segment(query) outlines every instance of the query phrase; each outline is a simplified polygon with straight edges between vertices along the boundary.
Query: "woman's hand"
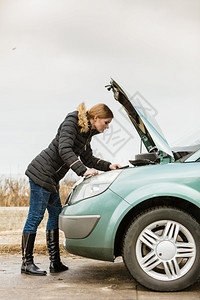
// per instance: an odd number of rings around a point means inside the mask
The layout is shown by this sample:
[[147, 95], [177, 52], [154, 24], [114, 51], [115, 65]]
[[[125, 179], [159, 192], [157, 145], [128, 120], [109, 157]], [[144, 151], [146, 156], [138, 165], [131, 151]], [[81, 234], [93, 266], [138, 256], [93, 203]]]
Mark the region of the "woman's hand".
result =
[[118, 164], [112, 164], [108, 167], [112, 170], [113, 170], [117, 169], [122, 167]]
[[96, 175], [99, 173], [96, 169], [92, 168], [90, 169], [89, 169], [82, 175], [85, 177]]

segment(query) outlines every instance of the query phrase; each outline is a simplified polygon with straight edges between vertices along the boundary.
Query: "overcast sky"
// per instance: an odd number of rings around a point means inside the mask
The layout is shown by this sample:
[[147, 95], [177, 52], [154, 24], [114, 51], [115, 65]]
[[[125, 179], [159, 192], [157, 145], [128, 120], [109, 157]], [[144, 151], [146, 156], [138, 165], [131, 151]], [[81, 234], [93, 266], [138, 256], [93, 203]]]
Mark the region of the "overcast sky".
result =
[[[113, 78], [132, 95], [139, 94], [141, 98], [150, 104], [156, 113], [156, 118], [170, 145], [190, 133], [199, 132], [200, 124], [199, 110], [200, 104], [200, 0], [192, 0], [72, 0], [0, 0], [0, 114], [1, 138], [0, 157], [1, 174], [23, 174], [29, 162], [42, 150], [47, 147], [55, 135], [58, 127], [68, 112], [75, 110], [83, 100], [88, 108], [99, 102], [104, 102], [113, 110], [115, 115], [110, 132], [93, 141], [94, 152], [113, 162], [119, 162], [125, 164], [139, 152], [139, 148], [134, 128], [122, 112], [119, 105], [114, 99], [111, 92], [107, 91], [104, 86]], [[113, 132], [117, 132], [115, 136], [116, 140], [111, 142]]]

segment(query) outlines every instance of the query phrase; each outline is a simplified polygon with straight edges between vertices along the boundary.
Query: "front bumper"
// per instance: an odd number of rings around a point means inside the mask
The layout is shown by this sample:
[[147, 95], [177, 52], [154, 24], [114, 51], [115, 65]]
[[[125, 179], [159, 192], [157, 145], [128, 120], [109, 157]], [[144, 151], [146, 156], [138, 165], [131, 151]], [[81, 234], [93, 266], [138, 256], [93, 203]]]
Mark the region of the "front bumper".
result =
[[63, 244], [64, 248], [70, 253], [76, 255], [106, 261], [114, 261], [114, 247], [116, 232], [123, 217], [130, 208], [130, 205], [119, 196], [108, 188], [105, 192], [93, 197], [85, 199], [74, 204], [64, 206], [59, 217], [59, 225], [61, 230], [64, 231], [66, 237]]
[[62, 213], [59, 217], [59, 228], [65, 233], [65, 237], [71, 239], [81, 239], [85, 238], [90, 235], [91, 232], [93, 231], [97, 224], [100, 219], [100, 215], [84, 215], [76, 216], [62, 215]]

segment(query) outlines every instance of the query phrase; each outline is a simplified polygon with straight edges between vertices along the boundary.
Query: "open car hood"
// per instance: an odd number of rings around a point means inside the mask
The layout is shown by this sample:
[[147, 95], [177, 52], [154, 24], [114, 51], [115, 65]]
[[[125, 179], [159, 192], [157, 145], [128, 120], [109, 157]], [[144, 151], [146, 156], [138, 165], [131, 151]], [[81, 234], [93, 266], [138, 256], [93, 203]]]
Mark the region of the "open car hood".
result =
[[131, 121], [135, 127], [138, 133], [148, 152], [152, 151], [156, 148], [172, 157], [174, 157], [170, 147], [165, 138], [161, 130], [154, 117], [150, 115], [146, 109], [135, 99], [130, 98], [112, 78], [109, 86], [107, 86], [108, 90], [112, 90], [114, 94], [114, 98], [121, 104], [127, 113]]

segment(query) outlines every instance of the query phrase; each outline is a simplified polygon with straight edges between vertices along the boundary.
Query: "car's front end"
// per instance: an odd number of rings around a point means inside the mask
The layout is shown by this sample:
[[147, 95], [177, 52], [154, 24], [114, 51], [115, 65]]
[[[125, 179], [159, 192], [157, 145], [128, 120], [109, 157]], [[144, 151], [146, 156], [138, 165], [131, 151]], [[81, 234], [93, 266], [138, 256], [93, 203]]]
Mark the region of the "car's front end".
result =
[[200, 175], [200, 145], [178, 148], [171, 150], [163, 134], [155, 120], [148, 116], [148, 112], [141, 110], [138, 104], [128, 98], [124, 91], [113, 80], [108, 88], [113, 90], [115, 99], [124, 107], [137, 131], [148, 153], [142, 153], [135, 156], [135, 160], [129, 160], [130, 164], [128, 168], [109, 171], [98, 175], [83, 179], [74, 186], [59, 217], [59, 227], [65, 234], [64, 249], [73, 254], [90, 258], [108, 261], [114, 261], [117, 256], [122, 256], [127, 267], [132, 276], [140, 283], [148, 288], [159, 291], [174, 291], [186, 288], [196, 281], [200, 273], [200, 187], [199, 183]]
[[114, 259], [114, 251], [113, 246], [115, 237], [114, 233], [121, 219], [130, 206], [126, 201], [114, 192], [111, 188], [115, 180], [120, 176], [122, 172], [127, 170], [119, 169], [121, 170], [114, 170], [84, 179], [81, 183], [75, 185], [71, 193], [68, 198], [67, 202], [63, 209], [59, 219], [59, 228], [64, 231], [66, 239], [64, 243], [65, 249], [74, 254], [97, 259], [113, 261]]

